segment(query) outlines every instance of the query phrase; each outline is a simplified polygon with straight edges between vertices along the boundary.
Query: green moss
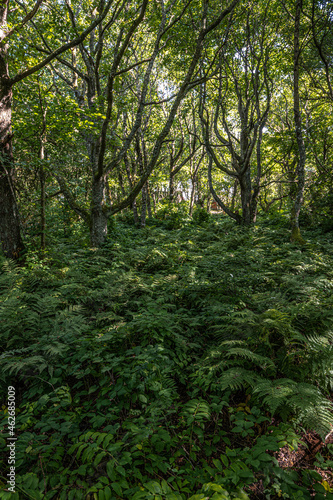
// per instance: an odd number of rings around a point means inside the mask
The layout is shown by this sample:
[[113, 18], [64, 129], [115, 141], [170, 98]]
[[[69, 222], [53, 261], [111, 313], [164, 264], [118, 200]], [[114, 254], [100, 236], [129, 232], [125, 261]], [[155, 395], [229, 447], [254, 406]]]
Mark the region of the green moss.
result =
[[297, 243], [302, 244], [302, 245], [306, 243], [304, 239], [302, 238], [300, 230], [298, 226], [293, 226], [290, 239], [292, 243], [293, 242]]

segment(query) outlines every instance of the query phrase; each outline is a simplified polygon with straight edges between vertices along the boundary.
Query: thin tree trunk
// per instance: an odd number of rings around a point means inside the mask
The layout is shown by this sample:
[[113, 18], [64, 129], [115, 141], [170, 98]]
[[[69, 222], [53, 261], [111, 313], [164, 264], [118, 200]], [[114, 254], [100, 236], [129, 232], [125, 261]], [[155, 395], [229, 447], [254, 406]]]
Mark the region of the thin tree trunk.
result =
[[175, 194], [174, 181], [174, 176], [172, 170], [170, 171], [169, 182], [169, 201], [172, 202], [174, 201]]
[[146, 223], [147, 201], [147, 184], [145, 184], [142, 189], [141, 209], [141, 213], [140, 222], [141, 227], [145, 227]]
[[192, 178], [191, 180], [192, 182], [191, 192], [190, 201], [189, 216], [191, 217], [193, 212], [194, 203], [195, 191], [195, 187], [196, 183], [195, 179]]
[[150, 194], [150, 190], [149, 181], [147, 181], [147, 191], [146, 195], [147, 205], [148, 218], [152, 218], [151, 201]]
[[301, 52], [300, 47], [300, 21], [302, 6], [302, 0], [296, 0], [295, 24], [294, 33], [294, 90], [293, 94], [294, 102], [294, 110], [295, 128], [299, 154], [298, 163], [296, 169], [297, 187], [297, 191], [293, 207], [291, 213], [291, 241], [297, 242], [303, 244], [304, 241], [301, 235], [299, 224], [299, 216], [303, 200], [305, 181], [305, 173], [306, 153], [302, 130], [302, 121], [300, 107], [299, 84], [299, 76], [300, 56]]
[[125, 196], [126, 192], [124, 187], [122, 175], [120, 172], [118, 175], [119, 185], [121, 189], [122, 196]]
[[[131, 175], [131, 171], [130, 166], [128, 159], [128, 156], [124, 154], [124, 162], [128, 180], [131, 190], [133, 187], [133, 180], [135, 176], [135, 164], [133, 164], [133, 170]], [[137, 208], [136, 200], [134, 200], [131, 206], [133, 212], [134, 222], [137, 226], [139, 223], [139, 219], [138, 215]], [[133, 177], [133, 179], [132, 180], [132, 175]]]
[[132, 206], [134, 221], [135, 224], [138, 225], [139, 225], [139, 218], [138, 213], [136, 200], [134, 200]]
[[210, 213], [211, 199], [211, 195], [210, 190], [207, 195], [206, 211], [209, 213]]
[[40, 232], [41, 238], [41, 250], [44, 251], [46, 245], [45, 238], [46, 222], [45, 218], [46, 198], [46, 184], [44, 167], [43, 163], [45, 158], [46, 129], [46, 120], [47, 108], [44, 109], [40, 85], [39, 88], [39, 95], [40, 105], [42, 113], [42, 131], [40, 137], [40, 149], [39, 156], [41, 163], [39, 170], [40, 186], [41, 193], [40, 204], [40, 224], [41, 228]]
[[209, 188], [212, 195], [217, 204], [221, 207], [223, 211], [233, 219], [237, 221], [237, 223], [241, 223], [241, 218], [238, 214], [238, 211], [237, 213], [233, 212], [230, 208], [227, 207], [219, 197], [214, 189], [212, 181], [212, 159], [210, 155], [209, 157], [208, 172], [208, 178]]
[[[40, 204], [40, 213], [41, 235], [41, 250], [45, 250], [46, 243], [45, 238], [46, 223], [45, 214], [46, 191], [45, 174], [43, 165], [41, 165], [39, 170], [40, 184], [41, 193]], [[44, 161], [45, 154], [43, 141], [41, 145], [40, 155], [40, 159]]]
[[233, 190], [232, 198], [231, 203], [231, 211], [234, 212], [235, 207], [235, 203], [237, 190], [238, 184], [238, 180], [236, 179], [234, 183]]
[[154, 216], [156, 216], [156, 196], [154, 192], [150, 195], [152, 196], [153, 204], [153, 208]]
[[110, 188], [108, 180], [108, 178], [106, 178], [105, 185], [105, 189], [107, 198], [110, 205], [111, 207], [112, 203], [112, 200]]
[[261, 182], [261, 170], [262, 172], [261, 155], [262, 133], [266, 120], [260, 124], [259, 128], [257, 145], [256, 146], [257, 168], [257, 175], [254, 184], [251, 202], [251, 217], [253, 222], [255, 223], [257, 218], [258, 204], [258, 199], [260, 194]]

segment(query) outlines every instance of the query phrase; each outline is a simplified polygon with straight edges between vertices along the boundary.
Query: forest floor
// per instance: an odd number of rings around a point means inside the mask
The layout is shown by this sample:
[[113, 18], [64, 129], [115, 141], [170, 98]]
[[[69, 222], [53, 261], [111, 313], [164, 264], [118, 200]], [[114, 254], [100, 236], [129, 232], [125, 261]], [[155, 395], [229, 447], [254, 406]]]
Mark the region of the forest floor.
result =
[[[90, 249], [81, 237], [56, 241], [42, 258], [37, 250], [29, 253], [25, 269], [3, 259], [0, 275], [1, 402], [0, 460], [0, 499], [192, 500], [265, 499], [333, 499], [332, 369], [333, 353], [332, 339], [333, 233], [316, 230], [303, 231], [307, 243], [301, 247], [290, 243], [288, 229], [281, 219], [261, 220], [254, 228], [239, 228], [220, 214], [200, 223], [183, 222], [173, 228], [169, 221], [154, 220], [143, 230], [118, 219], [106, 243], [101, 249]], [[7, 482], [7, 386], [16, 388], [16, 493], [9, 493]]]

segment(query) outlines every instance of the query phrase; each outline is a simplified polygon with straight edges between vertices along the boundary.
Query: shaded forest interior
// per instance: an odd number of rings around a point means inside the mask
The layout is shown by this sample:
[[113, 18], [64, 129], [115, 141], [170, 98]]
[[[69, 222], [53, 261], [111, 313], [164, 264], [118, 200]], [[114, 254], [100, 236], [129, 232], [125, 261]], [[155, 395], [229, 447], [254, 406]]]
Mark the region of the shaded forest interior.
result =
[[0, 500], [162, 500], [333, 499], [333, 367], [333, 327], [332, 323], [333, 251], [333, 6], [331, 1], [304, 0], [234, 1], [199, 0], [85, 1], [77, 0], [4, 0], [0, 6], [0, 334], [1, 423]]

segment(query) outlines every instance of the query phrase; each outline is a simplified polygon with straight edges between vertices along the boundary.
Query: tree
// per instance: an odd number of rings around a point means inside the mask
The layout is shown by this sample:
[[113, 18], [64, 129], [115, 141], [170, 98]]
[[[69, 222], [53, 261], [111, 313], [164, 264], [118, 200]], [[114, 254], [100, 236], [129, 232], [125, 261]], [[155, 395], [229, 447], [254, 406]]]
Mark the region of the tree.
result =
[[105, 4], [101, 1], [99, 15], [94, 18], [88, 27], [79, 34], [71, 32], [73, 39], [65, 42], [59, 47], [51, 51], [46, 57], [27, 68], [21, 69], [13, 76], [11, 75], [8, 60], [9, 40], [14, 36], [27, 27], [36, 15], [42, 4], [43, 0], [38, 0], [32, 9], [10, 29], [6, 26], [9, 10], [9, 0], [5, 0], [0, 6], [0, 196], [1, 200], [0, 211], [0, 234], [3, 252], [8, 257], [17, 259], [23, 254], [24, 246], [21, 234], [20, 221], [15, 192], [15, 175], [12, 142], [12, 106], [13, 86], [35, 73], [66, 51], [80, 44], [88, 35], [106, 16], [112, 4], [112, 0]]
[[[132, 146], [142, 131], [143, 118], [147, 116], [149, 106], [159, 106], [165, 99], [158, 100], [154, 102], [149, 101], [149, 89], [152, 83], [157, 58], [168, 54], [168, 45], [177, 41], [179, 26], [185, 15], [189, 15], [189, 21], [193, 13], [189, 10], [192, 2], [185, 3], [173, 1], [165, 5], [162, 1], [159, 6], [151, 6], [148, 12], [148, 1], [144, 0], [141, 6], [139, 15], [129, 24], [120, 25], [116, 35], [115, 51], [110, 62], [105, 55], [104, 64], [107, 68], [108, 78], [105, 93], [101, 92], [101, 100], [106, 96], [104, 104], [105, 114], [101, 124], [97, 125], [97, 134], [87, 136], [87, 140], [92, 178], [90, 197], [92, 207], [88, 210], [78, 204], [67, 185], [63, 176], [57, 175], [58, 182], [71, 207], [86, 221], [89, 227], [92, 246], [98, 246], [105, 241], [107, 234], [107, 218], [132, 204], [146, 183], [149, 177], [156, 166], [165, 140], [169, 133], [181, 103], [189, 92], [208, 77], [208, 73], [200, 75], [196, 69], [209, 34], [216, 29], [232, 11], [240, 0], [234, 0], [222, 12], [218, 8], [211, 18], [209, 14], [209, 5], [206, 0], [202, 2], [200, 15], [196, 6], [197, 23], [196, 36], [193, 41], [193, 28], [191, 32], [191, 38], [186, 38], [188, 53], [186, 64], [182, 66], [177, 83], [177, 90], [166, 100], [171, 101], [169, 112], [161, 125], [143, 172], [128, 194], [118, 203], [107, 207], [104, 194], [106, 178], [118, 169], [126, 159]], [[126, 136], [116, 148], [110, 140], [110, 127], [113, 117], [117, 112], [115, 87], [126, 88], [126, 81], [121, 78], [133, 68], [142, 64], [142, 76], [137, 81], [140, 87], [136, 89], [138, 97], [137, 106]], [[79, 45], [86, 72], [82, 73], [78, 68], [71, 68], [81, 79], [87, 82], [87, 91], [83, 96], [90, 110], [96, 110], [95, 101], [98, 96], [99, 65], [102, 56], [105, 27], [100, 27], [96, 45], [85, 48]], [[130, 42], [144, 18], [146, 11], [150, 16], [151, 37], [148, 44], [151, 51], [148, 58], [142, 61], [133, 61], [134, 53], [129, 57]], [[119, 67], [127, 61], [128, 67]], [[74, 14], [71, 18], [75, 24]]]
[[[209, 163], [208, 174], [210, 189], [215, 200], [228, 215], [240, 223], [248, 225], [256, 220], [257, 204], [262, 173], [261, 162], [261, 151], [262, 133], [269, 113], [273, 84], [270, 76], [272, 55], [274, 50], [276, 22], [271, 21], [268, 6], [263, 10], [260, 4], [252, 5], [239, 15], [245, 25], [245, 30], [234, 20], [225, 39], [221, 45], [221, 53], [218, 63], [219, 71], [217, 81], [213, 81], [202, 87], [200, 111], [203, 133], [203, 140], [209, 155]], [[212, 165], [237, 182], [240, 188], [242, 213], [236, 213], [221, 200], [214, 189], [212, 178]], [[256, 162], [252, 161], [256, 151]]]
[[299, 220], [299, 215], [303, 201], [305, 182], [305, 173], [306, 153], [302, 127], [302, 121], [300, 105], [299, 80], [301, 50], [300, 45], [300, 28], [302, 5], [302, 0], [296, 0], [296, 5], [294, 21], [294, 71], [293, 86], [294, 114], [296, 136], [299, 156], [296, 169], [297, 185], [297, 191], [294, 204], [291, 213], [291, 241], [302, 243], [305, 243], [300, 233]]

